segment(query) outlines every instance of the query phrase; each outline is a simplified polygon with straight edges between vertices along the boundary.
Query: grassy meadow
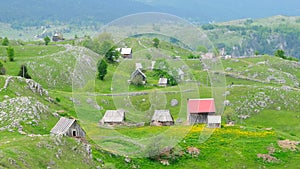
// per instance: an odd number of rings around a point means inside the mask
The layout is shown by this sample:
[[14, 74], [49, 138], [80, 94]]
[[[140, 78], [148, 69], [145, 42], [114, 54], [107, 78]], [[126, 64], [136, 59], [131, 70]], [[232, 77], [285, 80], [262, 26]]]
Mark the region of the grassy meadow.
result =
[[[70, 168], [89, 168], [93, 166], [101, 166], [105, 168], [275, 168], [297, 168], [300, 159], [299, 150], [295, 151], [284, 149], [278, 146], [277, 141], [287, 139], [300, 141], [300, 110], [299, 103], [300, 93], [299, 89], [300, 67], [299, 63], [284, 60], [266, 55], [248, 58], [234, 58], [226, 60], [221, 59], [224, 72], [216, 72], [226, 77], [226, 83], [223, 87], [227, 90], [219, 95], [229, 101], [222, 115], [222, 128], [211, 130], [204, 125], [186, 126], [186, 99], [191, 98], [210, 98], [219, 88], [211, 88], [212, 83], [211, 74], [203, 69], [203, 63], [198, 59], [188, 59], [188, 55], [197, 53], [163, 41], [158, 49], [152, 48], [151, 39], [143, 38], [129, 38], [123, 43], [134, 48], [134, 59], [130, 60], [121, 59], [118, 63], [108, 64], [108, 73], [103, 81], [96, 79], [96, 71], [94, 67], [100, 56], [86, 48], [64, 44], [36, 45], [12, 46], [15, 50], [15, 61], [9, 62], [6, 57], [6, 47], [0, 46], [0, 57], [7, 71], [5, 76], [0, 76], [0, 89], [2, 89], [8, 76], [16, 76], [22, 64], [26, 64], [32, 79], [40, 84], [49, 94], [53, 101], [49, 101], [46, 95], [41, 96], [30, 90], [25, 80], [12, 79], [7, 89], [0, 90], [0, 105], [4, 105], [4, 101], [10, 102], [12, 98], [30, 97], [33, 103], [38, 102], [45, 107], [45, 112], [41, 113], [39, 124], [34, 126], [22, 122], [23, 131], [28, 134], [22, 135], [17, 132], [0, 131], [0, 168], [39, 168], [68, 166]], [[92, 146], [92, 158], [86, 153], [84, 145], [71, 138], [57, 138], [49, 135], [50, 129], [54, 126], [58, 119], [53, 113], [63, 116], [76, 118], [88, 134], [87, 140]], [[167, 60], [170, 69], [183, 68], [186, 80], [174, 86], [161, 87], [157, 86], [158, 79], [149, 68], [152, 60], [157, 58], [158, 54]], [[131, 126], [118, 126], [114, 129], [107, 127], [99, 126], [99, 121], [103, 116], [105, 111], [113, 109], [126, 109], [126, 120], [129, 124], [145, 122], [144, 126], [135, 127]], [[176, 123], [171, 127], [160, 127], [148, 126], [155, 109], [169, 109]], [[131, 73], [135, 68], [135, 62], [142, 62], [148, 79], [147, 85], [138, 87], [128, 84]], [[173, 153], [161, 156], [159, 161], [148, 156], [169, 146], [174, 146]], [[273, 162], [267, 162], [257, 157], [257, 154], [267, 154], [270, 147], [275, 149], [272, 156], [279, 160]], [[186, 152], [189, 147], [194, 147], [200, 149], [200, 154], [195, 157]], [[161, 164], [160, 160], [168, 160], [170, 165], [166, 166]], [[228, 121], [234, 121], [235, 126], [224, 126]], [[170, 106], [173, 99], [178, 100], [178, 105]], [[74, 82], [72, 78], [75, 73], [76, 80], [81, 79], [81, 83]], [[14, 108], [6, 107], [3, 111], [12, 112]], [[125, 162], [126, 155], [131, 158], [131, 162]], [[173, 59], [176, 55], [181, 56], [180, 60]], [[242, 120], [241, 115], [250, 117]], [[42, 135], [30, 137], [29, 134]], [[75, 67], [80, 69], [74, 71]]]

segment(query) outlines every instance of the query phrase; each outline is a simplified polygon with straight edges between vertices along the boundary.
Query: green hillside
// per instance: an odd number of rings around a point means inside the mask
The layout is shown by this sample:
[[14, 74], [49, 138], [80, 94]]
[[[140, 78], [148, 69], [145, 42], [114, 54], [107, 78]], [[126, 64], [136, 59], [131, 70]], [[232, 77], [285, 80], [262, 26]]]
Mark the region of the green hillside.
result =
[[[120, 58], [118, 62], [108, 64], [108, 73], [103, 81], [96, 79], [96, 65], [101, 56], [77, 42], [78, 46], [71, 44], [59, 44], [53, 43], [47, 46], [33, 44], [15, 45], [11, 46], [15, 49], [15, 61], [11, 62], [6, 58], [6, 47], [0, 46], [1, 61], [6, 69], [6, 75], [0, 75], [0, 168], [94, 168], [98, 166], [102, 168], [255, 168], [298, 168], [299, 155], [300, 127], [300, 107], [299, 103], [300, 93], [300, 63], [266, 55], [242, 58], [220, 59], [224, 70], [210, 72], [205, 64], [198, 59], [189, 59], [191, 55], [195, 56], [200, 55], [196, 51], [192, 51], [166, 41], [161, 41], [159, 48], [153, 48], [151, 39], [144, 37], [126, 39], [123, 44], [134, 48], [132, 61]], [[209, 129], [204, 125], [189, 126], [185, 124], [187, 107], [185, 102], [189, 98], [209, 98], [217, 91], [221, 91], [219, 98], [227, 97], [216, 106], [225, 105], [222, 117], [222, 127], [218, 129]], [[49, 132], [61, 116], [78, 118], [79, 123], [87, 133], [88, 137], [81, 141], [74, 138], [50, 136]], [[181, 69], [185, 72], [185, 79], [174, 86], [161, 87], [157, 85], [159, 77], [155, 75], [156, 71], [149, 69], [152, 59], [163, 63], [163, 67], [168, 67], [169, 72], [172, 76], [177, 77], [176, 70]], [[145, 122], [145, 126], [120, 126], [113, 129], [99, 126], [99, 122], [105, 111], [118, 108], [127, 110], [126, 117], [127, 124], [133, 124], [137, 122]], [[169, 109], [177, 125], [170, 127], [164, 126], [149, 126], [154, 109]], [[137, 61], [142, 63], [145, 68], [144, 72], [148, 78], [147, 84], [143, 86], [128, 85], [128, 81]], [[217, 79], [212, 79], [213, 74], [225, 76], [226, 80], [225, 86], [212, 87]], [[21, 64], [25, 64], [32, 79], [17, 77]], [[297, 141], [286, 146], [282, 146], [281, 140]], [[187, 151], [191, 148], [196, 148], [200, 152], [193, 155]], [[170, 105], [173, 99], [178, 100], [178, 105]], [[261, 154], [267, 156], [266, 160], [257, 157]], [[226, 126], [231, 121], [235, 122], [235, 126]]]
[[299, 58], [300, 57], [299, 48], [299, 42], [300, 32], [299, 28], [300, 22], [300, 18], [296, 17], [274, 16], [274, 17], [259, 19], [244, 19], [221, 23], [206, 24], [201, 26], [208, 35], [210, 39], [215, 45], [219, 49], [224, 48], [226, 54], [236, 56], [253, 56], [257, 52], [260, 54], [266, 54], [273, 55], [277, 49], [283, 49], [287, 55]]

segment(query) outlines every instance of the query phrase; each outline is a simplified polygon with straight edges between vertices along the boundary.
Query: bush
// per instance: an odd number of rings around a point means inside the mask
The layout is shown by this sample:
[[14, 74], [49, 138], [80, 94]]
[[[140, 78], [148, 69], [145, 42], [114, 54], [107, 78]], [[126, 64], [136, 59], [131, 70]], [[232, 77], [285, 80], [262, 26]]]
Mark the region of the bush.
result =
[[5, 75], [6, 73], [6, 69], [5, 69], [3, 64], [0, 60], [0, 75]]
[[8, 46], [9, 45], [9, 41], [7, 37], [5, 37], [2, 41], [2, 45], [4, 46]]
[[8, 59], [9, 57], [9, 61], [14, 61], [14, 57], [15, 51], [14, 53], [14, 48], [10, 47], [8, 47], [7, 49], [6, 47], [7, 55]]
[[201, 57], [198, 55], [190, 54], [189, 56], [188, 54], [188, 59], [199, 59]]
[[60, 102], [61, 100], [57, 97], [55, 98], [56, 102]]

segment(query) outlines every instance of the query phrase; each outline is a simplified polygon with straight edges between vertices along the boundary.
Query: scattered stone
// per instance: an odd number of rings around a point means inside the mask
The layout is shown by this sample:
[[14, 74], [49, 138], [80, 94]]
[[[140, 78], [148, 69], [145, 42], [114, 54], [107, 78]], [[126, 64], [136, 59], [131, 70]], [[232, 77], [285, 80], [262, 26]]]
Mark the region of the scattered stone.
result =
[[107, 100], [103, 99], [102, 100], [101, 102], [107, 105], [109, 104]]
[[232, 71], [234, 69], [230, 67], [228, 67], [224, 70], [227, 71]]
[[87, 98], [86, 102], [89, 104], [93, 104], [94, 103], [93, 99], [89, 98]]
[[4, 99], [9, 99], [10, 97], [8, 95], [4, 95]]
[[40, 102], [35, 98], [31, 97], [18, 97], [14, 98], [11, 98], [0, 103], [0, 119], [1, 117], [0, 126], [3, 128], [14, 131], [19, 130], [21, 126], [20, 124], [27, 124], [38, 125], [40, 120], [41, 120], [41, 114], [49, 112], [49, 108], [45, 105]]
[[226, 106], [229, 106], [230, 105], [230, 101], [229, 100], [225, 100], [223, 104]]
[[280, 111], [281, 109], [281, 107], [277, 107], [276, 110]]
[[250, 115], [239, 115], [238, 117], [242, 119], [246, 119], [250, 117]]
[[182, 123], [184, 121], [180, 118], [179, 117], [176, 121], [176, 123]]
[[255, 113], [259, 113], [261, 111], [259, 109], [255, 109], [254, 111]]
[[273, 128], [271, 127], [269, 128], [264, 128], [264, 130], [269, 131], [273, 130]]
[[267, 106], [266, 102], [262, 101], [258, 101], [257, 104], [261, 107], [266, 107]]
[[264, 162], [265, 161], [270, 163], [271, 162], [276, 162], [278, 159], [277, 158], [272, 156], [268, 154], [257, 154], [257, 158], [262, 158]]
[[267, 63], [264, 61], [262, 62], [257, 62], [256, 65], [265, 65]]
[[286, 149], [288, 149], [292, 151], [295, 151], [299, 149], [299, 148], [296, 146], [300, 143], [296, 141], [284, 140], [280, 140], [279, 142], [278, 140], [278, 144], [281, 148]]
[[170, 165], [168, 161], [169, 160], [161, 160], [160, 163], [164, 165], [169, 166]]
[[58, 113], [54, 112], [56, 113], [52, 113], [53, 116], [57, 118], [60, 117]]
[[198, 157], [199, 153], [200, 155], [200, 150], [198, 148], [194, 147], [189, 147], [188, 146], [187, 151], [191, 156], [192, 154], [192, 157]]
[[94, 108], [98, 110], [102, 110], [103, 108], [97, 104], [93, 106], [95, 107]]
[[283, 86], [280, 88], [286, 91], [288, 91], [292, 90], [292, 88], [288, 86]]
[[224, 94], [224, 96], [228, 96], [230, 93], [230, 91], [226, 91]]
[[98, 158], [96, 159], [99, 163], [104, 164], [103, 160]]
[[172, 99], [171, 102], [171, 106], [173, 107], [178, 105], [178, 100], [176, 99]]
[[16, 161], [14, 159], [10, 158], [8, 160], [11, 165], [16, 165]]
[[128, 163], [132, 162], [131, 161], [131, 160], [127, 155], [125, 158], [125, 162]]

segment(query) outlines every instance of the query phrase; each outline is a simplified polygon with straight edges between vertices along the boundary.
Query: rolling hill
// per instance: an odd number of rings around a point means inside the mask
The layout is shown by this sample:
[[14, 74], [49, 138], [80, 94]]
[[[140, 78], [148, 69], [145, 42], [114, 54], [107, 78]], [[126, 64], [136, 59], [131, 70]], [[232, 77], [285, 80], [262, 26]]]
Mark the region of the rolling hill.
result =
[[[299, 128], [300, 66], [299, 62], [285, 60], [274, 56], [262, 55], [240, 58], [220, 59], [225, 71], [210, 72], [225, 76], [226, 80], [224, 97], [226, 96], [224, 113], [222, 115], [222, 128], [212, 131], [212, 135], [206, 139], [202, 136], [209, 131], [204, 125], [189, 126], [179, 123], [186, 119], [186, 97], [199, 97], [203, 98], [212, 97], [211, 79], [209, 79], [209, 68], [198, 59], [189, 59], [189, 55], [198, 53], [161, 40], [159, 49], [153, 48], [151, 39], [144, 37], [126, 39], [124, 43], [134, 48], [134, 60], [128, 61], [121, 59], [119, 63], [109, 64], [108, 73], [104, 81], [93, 79], [79, 83], [72, 81], [81, 77], [74, 70], [75, 62], [79, 60], [77, 68], [87, 68], [81, 70], [83, 75], [94, 77], [87, 73], [93, 72], [99, 55], [88, 49], [81, 46], [73, 46], [71, 41], [61, 44], [51, 42], [49, 46], [34, 44], [15, 45], [16, 56], [14, 62], [5, 61], [5, 47], [0, 46], [1, 59], [8, 75], [0, 76], [0, 158], [0, 168], [44, 168], [48, 167], [59, 168], [86, 168], [99, 166], [105, 168], [193, 168], [197, 167], [208, 168], [214, 167], [227, 168], [256, 168], [260, 167], [273, 168], [298, 168], [300, 132]], [[142, 87], [113, 85], [118, 84], [126, 84], [135, 61], [141, 59], [145, 65], [149, 62], [149, 53], [159, 53], [167, 59], [171, 68], [179, 66], [187, 73], [188, 85], [182, 83], [177, 86], [160, 87], [156, 86], [157, 78], [150, 69], [144, 72], [149, 79], [148, 84]], [[58, 120], [58, 116], [76, 117], [89, 136], [86, 139], [88, 145], [73, 138], [55, 137], [48, 135], [50, 130]], [[98, 123], [105, 110], [123, 108], [129, 110], [127, 118], [128, 123], [145, 122], [145, 126], [136, 127], [132, 126], [123, 126], [112, 129], [99, 127]], [[173, 127], [162, 127], [148, 126], [154, 106], [170, 109], [177, 124]], [[25, 63], [33, 80], [14, 77], [19, 73], [20, 65]], [[297, 141], [295, 147], [283, 146], [286, 140]], [[190, 154], [187, 150], [193, 147], [201, 151], [196, 155]], [[170, 105], [173, 98], [180, 103], [176, 106]], [[124, 88], [129, 95], [118, 95]], [[229, 121], [234, 121], [235, 126], [225, 126]], [[181, 55], [181, 60], [174, 59], [173, 55]], [[172, 149], [165, 145], [173, 144], [175, 139], [176, 143]], [[139, 157], [129, 154], [136, 151]], [[78, 83], [80, 88], [74, 89]], [[160, 163], [164, 161], [167, 167]], [[143, 95], [134, 94], [138, 92]]]

